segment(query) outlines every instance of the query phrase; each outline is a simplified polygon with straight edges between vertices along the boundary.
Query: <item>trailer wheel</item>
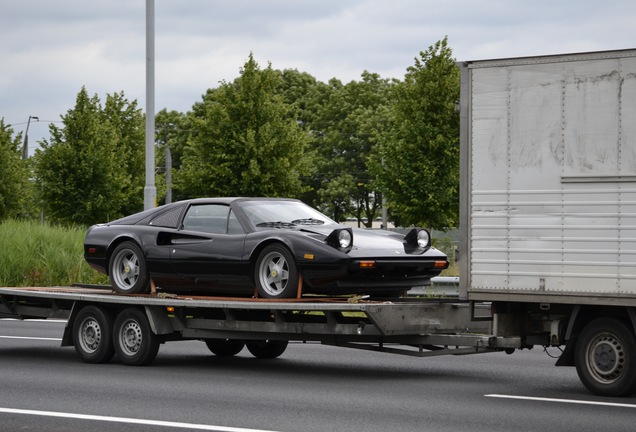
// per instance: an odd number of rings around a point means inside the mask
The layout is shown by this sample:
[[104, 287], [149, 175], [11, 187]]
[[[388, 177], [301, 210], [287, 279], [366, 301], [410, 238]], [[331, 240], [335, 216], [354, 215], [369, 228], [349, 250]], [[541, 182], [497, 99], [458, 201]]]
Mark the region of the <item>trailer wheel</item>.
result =
[[109, 265], [109, 274], [112, 285], [115, 291], [126, 294], [134, 294], [143, 293], [147, 291], [149, 287], [149, 276], [147, 270], [144, 256], [142, 250], [134, 242], [123, 242], [115, 248], [111, 257]]
[[243, 349], [245, 345], [244, 341], [240, 340], [230, 339], [206, 339], [205, 342], [208, 348], [211, 352], [217, 356], [224, 357], [228, 357], [233, 356], [239, 353]]
[[276, 358], [283, 354], [286, 349], [288, 345], [288, 341], [272, 340], [260, 340], [258, 341], [250, 341], [246, 342], [247, 348], [252, 355], [258, 358], [267, 359]]
[[586, 325], [577, 339], [575, 350], [576, 367], [580, 380], [591, 393], [603, 396], [628, 396], [636, 391], [636, 342], [634, 334], [624, 322], [611, 318], [598, 318]]
[[109, 312], [99, 307], [91, 306], [86, 306], [79, 311], [75, 319], [73, 326], [73, 341], [75, 349], [85, 363], [105, 363], [111, 360], [115, 353], [112, 340], [113, 318]]
[[137, 366], [149, 364], [154, 360], [158, 352], [160, 342], [158, 337], [153, 333], [145, 313], [141, 310], [136, 308], [128, 308], [120, 312], [115, 321], [113, 338], [115, 351], [122, 362], [127, 365]]
[[273, 244], [264, 248], [257, 258], [255, 268], [255, 281], [259, 295], [264, 298], [291, 298], [296, 297], [298, 286], [298, 275], [295, 262], [292, 255], [286, 247], [279, 244]]

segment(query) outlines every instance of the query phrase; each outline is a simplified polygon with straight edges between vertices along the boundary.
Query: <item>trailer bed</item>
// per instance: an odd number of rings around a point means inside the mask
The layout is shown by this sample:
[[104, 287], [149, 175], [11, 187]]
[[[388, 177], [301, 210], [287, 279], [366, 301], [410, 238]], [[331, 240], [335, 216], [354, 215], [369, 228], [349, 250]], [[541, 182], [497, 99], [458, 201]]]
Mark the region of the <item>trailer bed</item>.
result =
[[100, 308], [115, 316], [125, 309], [136, 308], [143, 311], [154, 334], [162, 338], [162, 342], [177, 340], [244, 340], [315, 341], [330, 345], [418, 356], [488, 352], [522, 344], [518, 338], [495, 338], [489, 334], [490, 318], [487, 304], [476, 308], [473, 303], [441, 298], [437, 299], [408, 298], [385, 300], [375, 300], [358, 297], [305, 297], [301, 299], [281, 300], [159, 294], [124, 295], [113, 292], [109, 287], [0, 287], [0, 316], [22, 319], [37, 318], [54, 318], [67, 320], [62, 346], [73, 345], [73, 324], [79, 311], [88, 306]]

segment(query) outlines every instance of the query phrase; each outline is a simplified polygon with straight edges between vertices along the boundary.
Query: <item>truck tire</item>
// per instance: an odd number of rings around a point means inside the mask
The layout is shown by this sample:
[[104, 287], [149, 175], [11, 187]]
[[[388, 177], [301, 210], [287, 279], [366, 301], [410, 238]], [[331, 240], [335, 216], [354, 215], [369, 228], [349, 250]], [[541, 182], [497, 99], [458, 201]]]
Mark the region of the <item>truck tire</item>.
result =
[[117, 355], [122, 362], [127, 365], [136, 366], [146, 365], [152, 362], [157, 355], [160, 343], [158, 336], [153, 333], [147, 318], [144, 312], [137, 308], [131, 307], [120, 312], [115, 321], [113, 334], [114, 348]]
[[596, 395], [617, 397], [632, 395], [636, 390], [636, 339], [634, 334], [627, 325], [618, 319], [610, 318], [597, 318], [585, 326], [576, 341], [575, 352], [576, 369], [581, 381], [590, 392]]
[[271, 244], [263, 249], [256, 260], [255, 271], [255, 281], [259, 296], [263, 298], [294, 298], [297, 294], [299, 280], [295, 262], [292, 255], [286, 247], [280, 244]]
[[283, 354], [286, 349], [288, 345], [288, 341], [274, 340], [259, 340], [257, 341], [247, 341], [246, 344], [247, 348], [252, 355], [258, 358], [267, 359], [276, 358]]
[[109, 275], [113, 289], [119, 293], [128, 294], [136, 294], [143, 293], [148, 291], [150, 278], [147, 270], [144, 254], [138, 245], [133, 242], [126, 241], [117, 246], [111, 255], [109, 263]]
[[84, 306], [78, 313], [73, 324], [73, 338], [74, 348], [85, 363], [105, 363], [110, 361], [115, 353], [112, 339], [113, 323], [113, 319], [111, 315], [107, 310], [94, 306]]
[[243, 349], [245, 345], [244, 341], [240, 340], [230, 339], [206, 339], [205, 342], [208, 348], [211, 352], [217, 356], [224, 357], [228, 357], [233, 356], [239, 353]]

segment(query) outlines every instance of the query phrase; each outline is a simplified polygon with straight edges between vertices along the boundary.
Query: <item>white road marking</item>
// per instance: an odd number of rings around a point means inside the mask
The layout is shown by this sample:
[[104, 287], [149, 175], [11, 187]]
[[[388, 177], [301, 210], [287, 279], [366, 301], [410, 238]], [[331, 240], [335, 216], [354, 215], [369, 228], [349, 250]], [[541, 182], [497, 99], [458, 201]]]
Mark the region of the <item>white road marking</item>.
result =
[[36, 337], [16, 336], [8, 336], [0, 335], [0, 338], [5, 339], [17, 339], [34, 340], [55, 341], [60, 341], [63, 339], [61, 338], [56, 338]]
[[221, 432], [275, 432], [258, 429], [241, 428], [198, 424], [140, 419], [92, 415], [88, 415], [72, 413], [45, 411], [29, 410], [6, 408], [0, 408], [1, 413], [28, 415], [85, 420], [145, 425], [169, 427], [174, 428], [183, 428]]
[[534, 397], [520, 396], [510, 395], [490, 394], [485, 395], [485, 397], [526, 400], [549, 402], [575, 404], [588, 405], [607, 406], [629, 408], [636, 408], [636, 404], [631, 404], [608, 402], [594, 401], [590, 401], [566, 399]]

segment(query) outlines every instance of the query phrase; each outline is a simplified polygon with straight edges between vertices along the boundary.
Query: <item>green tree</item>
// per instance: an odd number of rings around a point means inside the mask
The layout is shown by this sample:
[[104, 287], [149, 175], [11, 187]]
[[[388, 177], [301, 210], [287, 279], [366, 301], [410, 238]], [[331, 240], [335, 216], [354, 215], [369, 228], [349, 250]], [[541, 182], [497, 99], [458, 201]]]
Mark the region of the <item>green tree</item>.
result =
[[458, 214], [459, 162], [459, 116], [455, 109], [459, 96], [459, 71], [445, 37], [415, 59], [414, 66], [409, 67], [404, 81], [395, 86], [392, 96], [392, 129], [381, 141], [373, 155], [370, 171], [376, 176], [377, 185], [386, 195], [393, 214], [405, 225], [417, 225], [443, 229], [456, 226]]
[[120, 207], [118, 211], [125, 216], [142, 210], [144, 202], [143, 192], [145, 184], [145, 118], [141, 110], [137, 106], [137, 101], [129, 101], [125, 98], [124, 92], [108, 95], [101, 111], [102, 121], [111, 127], [114, 133], [114, 141], [116, 156], [121, 170], [120, 175], [122, 182], [119, 187], [123, 193], [123, 201], [119, 202]]
[[21, 148], [22, 134], [13, 137], [13, 129], [4, 123], [4, 118], [0, 118], [0, 168], [0, 212], [0, 220], [11, 218], [28, 216], [34, 211], [33, 200], [33, 195], [31, 179], [31, 172], [29, 168], [29, 161], [21, 159], [22, 155]]
[[365, 218], [369, 227], [381, 206], [381, 199], [374, 189], [367, 165], [372, 150], [382, 136], [387, 124], [386, 116], [389, 92], [393, 83], [377, 74], [364, 71], [361, 81], [353, 81], [345, 85], [334, 79], [330, 81], [330, 92], [320, 111], [314, 127], [319, 132], [314, 142], [317, 159], [318, 171], [322, 178], [322, 183], [316, 186], [322, 201], [322, 209], [327, 211], [340, 220], [353, 213], [359, 221]]
[[330, 96], [333, 91], [331, 85], [319, 81], [306, 72], [300, 72], [294, 69], [288, 69], [281, 71], [276, 71], [280, 76], [277, 92], [283, 99], [286, 104], [292, 108], [288, 112], [289, 118], [294, 121], [305, 131], [309, 138], [304, 154], [306, 161], [314, 168], [310, 170], [305, 170], [301, 176], [304, 189], [300, 198], [312, 206], [324, 209], [329, 212], [332, 206], [319, 195], [319, 191], [328, 179], [320, 171], [321, 151], [324, 146], [323, 128], [324, 124], [321, 119], [321, 113], [329, 101]]
[[241, 71], [241, 75], [232, 83], [222, 83], [219, 88], [208, 90], [202, 101], [194, 106], [190, 118], [191, 135], [182, 162], [181, 168], [175, 176], [175, 182], [181, 194], [192, 197], [211, 195], [299, 196], [303, 189], [300, 177], [310, 168], [303, 154], [308, 140], [307, 133], [290, 116], [290, 108], [276, 92], [279, 76], [271, 67], [261, 70], [251, 54]]
[[[187, 145], [190, 129], [189, 119], [187, 115], [173, 110], [163, 109], [156, 114], [155, 120], [157, 151], [157, 174], [156, 178], [158, 202], [163, 203], [167, 202], [167, 181], [170, 180], [171, 190], [170, 202], [176, 201], [180, 198], [173, 187], [172, 175], [180, 169], [185, 149]], [[167, 166], [167, 149], [169, 152], [172, 169], [169, 177], [166, 170]]]
[[108, 96], [105, 109], [96, 95], [90, 98], [84, 87], [77, 96], [75, 107], [62, 116], [63, 127], [50, 126], [51, 141], [43, 140], [35, 156], [36, 162], [35, 171], [42, 195], [44, 209], [48, 218], [56, 222], [89, 225], [114, 219], [128, 213], [141, 210], [140, 203], [134, 195], [141, 194], [136, 177], [143, 152], [143, 139], [139, 142], [139, 128], [143, 128], [143, 118], [135, 106], [124, 99], [123, 94]]

